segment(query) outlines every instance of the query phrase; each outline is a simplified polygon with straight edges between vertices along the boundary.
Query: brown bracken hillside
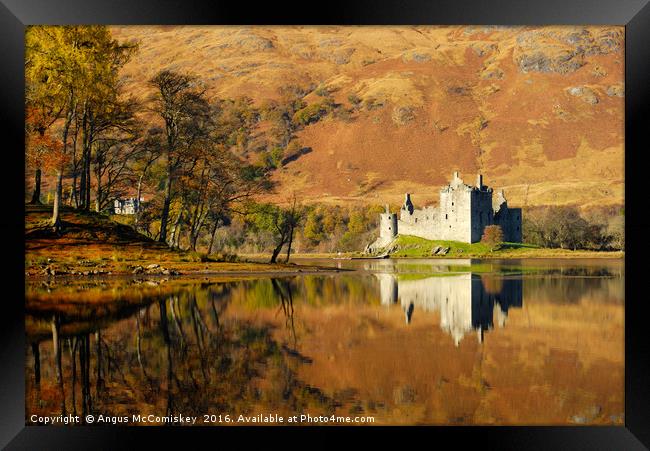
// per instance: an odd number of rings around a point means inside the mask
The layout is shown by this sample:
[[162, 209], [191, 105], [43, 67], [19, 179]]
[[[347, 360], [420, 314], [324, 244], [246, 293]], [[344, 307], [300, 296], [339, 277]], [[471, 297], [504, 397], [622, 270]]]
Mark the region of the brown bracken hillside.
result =
[[[193, 73], [203, 79], [210, 94], [223, 98], [251, 97], [258, 106], [278, 96], [278, 88], [291, 84], [311, 88], [304, 100], [309, 104], [319, 100], [317, 89], [329, 91], [336, 102], [351, 109], [350, 95], [358, 97], [361, 105], [347, 118], [328, 115], [296, 132], [296, 140], [312, 150], [287, 163], [272, 176], [280, 183], [277, 201], [294, 191], [306, 201], [397, 203], [408, 190], [417, 204], [437, 202], [437, 190], [456, 169], [470, 182], [480, 170], [487, 185], [504, 189], [511, 205], [574, 204], [584, 207], [623, 204], [624, 160], [624, 31], [622, 27], [289, 27], [124, 27], [111, 27], [115, 38], [140, 40], [140, 51], [124, 70], [126, 89], [144, 99], [149, 90], [145, 81], [162, 68]], [[260, 137], [268, 124], [258, 123]]]

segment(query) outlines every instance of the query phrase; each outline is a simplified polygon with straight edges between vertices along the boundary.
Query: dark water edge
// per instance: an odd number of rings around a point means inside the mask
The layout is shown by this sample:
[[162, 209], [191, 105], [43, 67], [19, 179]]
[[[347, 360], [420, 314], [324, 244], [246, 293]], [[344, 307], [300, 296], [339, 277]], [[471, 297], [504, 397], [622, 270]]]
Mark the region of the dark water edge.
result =
[[323, 274], [155, 278], [117, 278], [28, 282], [26, 292], [26, 424], [32, 424], [32, 416], [104, 414], [134, 425], [133, 414], [167, 417], [208, 415], [209, 424], [228, 424], [224, 416], [275, 419], [281, 425], [292, 415], [374, 417], [374, 424], [623, 424], [624, 324], [624, 262], [594, 259], [499, 261], [409, 259], [405, 260], [310, 260], [348, 270]]

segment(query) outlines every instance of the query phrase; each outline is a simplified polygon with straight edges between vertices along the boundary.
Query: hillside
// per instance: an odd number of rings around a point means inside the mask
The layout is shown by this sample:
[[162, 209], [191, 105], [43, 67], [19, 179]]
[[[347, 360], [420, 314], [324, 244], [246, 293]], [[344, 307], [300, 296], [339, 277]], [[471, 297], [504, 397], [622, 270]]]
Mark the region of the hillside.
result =
[[76, 276], [134, 274], [140, 277], [157, 276], [211, 274], [264, 273], [313, 272], [327, 270], [316, 266], [287, 264], [269, 264], [243, 261], [231, 256], [205, 255], [172, 249], [137, 232], [129, 226], [118, 223], [101, 214], [90, 212], [82, 212], [64, 208], [62, 218], [64, 226], [60, 234], [54, 233], [50, 225], [51, 207], [43, 206], [26, 206], [25, 219], [25, 272], [28, 277]]
[[[126, 91], [144, 99], [150, 91], [145, 81], [162, 68], [194, 73], [204, 81], [209, 95], [224, 98], [251, 97], [256, 105], [278, 98], [278, 88], [291, 84], [307, 88], [306, 104], [319, 102], [318, 90], [329, 92], [335, 101], [353, 112], [347, 117], [326, 116], [296, 132], [294, 138], [311, 151], [288, 162], [273, 175], [280, 185], [278, 201], [294, 190], [306, 201], [399, 203], [405, 190], [412, 193], [416, 204], [437, 202], [437, 188], [446, 183], [453, 170], [459, 170], [470, 181], [479, 170], [488, 185], [505, 189], [511, 205], [528, 206], [547, 204], [616, 205], [623, 204], [624, 108], [624, 29], [620, 27], [291, 27], [149, 27], [127, 26], [110, 28], [117, 39], [140, 41], [140, 51], [124, 70]], [[264, 132], [269, 126], [261, 121], [249, 147], [251, 154], [269, 144]], [[351, 95], [359, 99], [359, 108], [352, 108]]]

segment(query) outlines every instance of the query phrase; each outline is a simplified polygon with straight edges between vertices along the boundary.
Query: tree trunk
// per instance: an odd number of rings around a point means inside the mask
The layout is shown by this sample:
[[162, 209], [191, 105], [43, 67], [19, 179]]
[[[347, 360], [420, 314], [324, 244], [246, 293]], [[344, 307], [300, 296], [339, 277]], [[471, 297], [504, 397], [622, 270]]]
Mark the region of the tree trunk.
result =
[[138, 227], [138, 223], [140, 208], [140, 204], [141, 192], [142, 180], [144, 176], [144, 171], [140, 176], [138, 180], [137, 185], [136, 202], [135, 207], [134, 224], [136, 231]]
[[102, 197], [103, 193], [102, 194], [101, 175], [101, 171], [100, 167], [97, 167], [96, 174], [96, 180], [97, 186], [96, 190], [95, 207], [95, 211], [99, 213], [101, 210]]
[[180, 236], [180, 230], [181, 226], [180, 225], [182, 216], [184, 211], [184, 206], [182, 202], [180, 208], [180, 209], [178, 214], [174, 222], [172, 229], [169, 243], [171, 247], [178, 247]]
[[270, 262], [272, 263], [276, 263], [277, 258], [280, 253], [282, 248], [285, 243], [285, 239], [284, 234], [280, 239], [279, 243], [273, 251], [272, 256]]
[[37, 168], [35, 172], [35, 183], [33, 192], [30, 204], [36, 205], [40, 205], [41, 203], [40, 199], [41, 193], [41, 169]]
[[89, 144], [87, 153], [87, 157], [85, 161], [86, 184], [84, 205], [84, 209], [88, 211], [90, 210], [91, 200], [91, 166], [90, 162], [91, 154], [91, 149]]
[[102, 363], [101, 337], [101, 332], [97, 331], [95, 334], [96, 361], [96, 398], [99, 398], [100, 394], [104, 387], [104, 382], [102, 374], [103, 374]]
[[166, 243], [167, 239], [167, 226], [169, 214], [171, 199], [172, 185], [171, 168], [169, 168], [166, 183], [165, 197], [162, 211], [161, 216], [161, 220], [160, 233], [158, 241], [162, 243]]
[[35, 342], [31, 344], [31, 346], [34, 359], [34, 384], [38, 390], [40, 387], [41, 374], [40, 369], [40, 356], [39, 343]]
[[180, 246], [181, 232], [183, 224], [183, 222], [180, 222], [178, 226], [177, 232], [173, 246], [177, 248], [177, 249], [181, 249]]
[[83, 163], [85, 156], [85, 152], [82, 152], [82, 159], [80, 163], [81, 165], [81, 172], [79, 182], [79, 191], [78, 195], [79, 199], [78, 204], [78, 208], [82, 209], [84, 208], [85, 196], [86, 183], [85, 176], [85, 172], [83, 169]]
[[84, 105], [84, 109], [82, 121], [82, 152], [83, 156], [82, 161], [82, 179], [83, 193], [81, 201], [82, 209], [88, 211], [90, 210], [90, 199], [91, 173], [90, 169], [91, 149], [93, 138], [93, 129], [92, 118], [89, 117], [89, 109], [87, 103]]
[[59, 317], [54, 316], [51, 323], [52, 333], [52, 339], [54, 356], [56, 371], [56, 380], [59, 390], [61, 398], [60, 402], [61, 412], [64, 416], [66, 412], [65, 394], [63, 378], [61, 355], [61, 345], [59, 339]]
[[72, 411], [73, 415], [77, 416], [76, 401], [76, 357], [78, 346], [78, 340], [76, 337], [72, 339], [73, 343], [71, 344], [69, 343], [71, 355], [71, 397]]
[[78, 182], [79, 176], [78, 172], [79, 166], [79, 162], [77, 159], [77, 143], [79, 128], [78, 124], [78, 120], [75, 116], [75, 125], [74, 132], [72, 136], [72, 158], [73, 172], [72, 170], [73, 178], [72, 185], [74, 197], [74, 207], [78, 209], [80, 205]]
[[54, 231], [58, 233], [61, 229], [61, 225], [60, 212], [62, 201], [62, 188], [63, 172], [63, 168], [59, 168], [56, 172], [57, 181], [56, 186], [53, 208], [53, 213], [51, 221]]
[[204, 213], [203, 215], [199, 217], [197, 221], [198, 223], [194, 226], [190, 237], [192, 241], [191, 244], [193, 252], [194, 251], [196, 251], [201, 229], [203, 228], [204, 221], [206, 216]]
[[88, 343], [89, 339], [89, 335], [85, 335], [80, 338], [81, 339], [79, 352], [80, 358], [81, 389], [82, 401], [82, 415], [85, 416], [90, 413], [89, 404], [89, 377], [88, 373], [89, 369], [89, 348]]
[[[54, 230], [57, 234], [61, 229], [60, 211], [62, 203], [62, 189], [63, 177], [64, 163], [61, 163], [61, 165], [57, 170], [56, 177], [57, 175], [57, 181], [53, 209], [53, 213], [51, 222]], [[63, 154], [65, 155], [67, 151], [67, 144], [68, 134], [72, 118], [72, 113], [69, 113], [66, 118], [63, 130], [63, 134], [62, 138], [63, 142]]]
[[211, 232], [211, 237], [208, 249], [208, 255], [212, 255], [213, 249], [214, 240], [218, 226], [219, 219], [218, 218], [215, 222]]
[[285, 262], [288, 263], [290, 258], [292, 242], [293, 240], [294, 228], [292, 225], [290, 228], [289, 235], [287, 251], [286, 260]]
[[139, 311], [136, 315], [136, 351], [138, 363], [142, 372], [144, 377], [149, 381], [149, 377], [144, 366], [142, 357], [141, 340], [140, 315]]

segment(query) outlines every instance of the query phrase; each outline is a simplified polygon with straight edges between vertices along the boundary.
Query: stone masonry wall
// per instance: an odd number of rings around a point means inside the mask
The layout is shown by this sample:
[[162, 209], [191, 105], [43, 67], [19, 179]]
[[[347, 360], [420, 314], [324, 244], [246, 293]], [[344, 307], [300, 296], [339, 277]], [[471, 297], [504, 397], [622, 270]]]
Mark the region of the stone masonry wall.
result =
[[509, 209], [502, 190], [493, 199], [493, 189], [482, 184], [482, 177], [478, 175], [476, 186], [465, 185], [456, 171], [450, 184], [440, 190], [440, 203], [438, 207], [425, 207], [421, 209], [414, 209], [410, 194], [406, 194], [405, 201], [400, 211], [399, 220], [396, 215], [388, 212], [380, 214], [380, 237], [372, 246], [385, 246], [398, 234], [416, 236], [431, 240], [443, 240], [473, 243], [480, 241], [486, 226], [496, 223], [503, 228], [505, 242], [521, 242], [521, 209]]

